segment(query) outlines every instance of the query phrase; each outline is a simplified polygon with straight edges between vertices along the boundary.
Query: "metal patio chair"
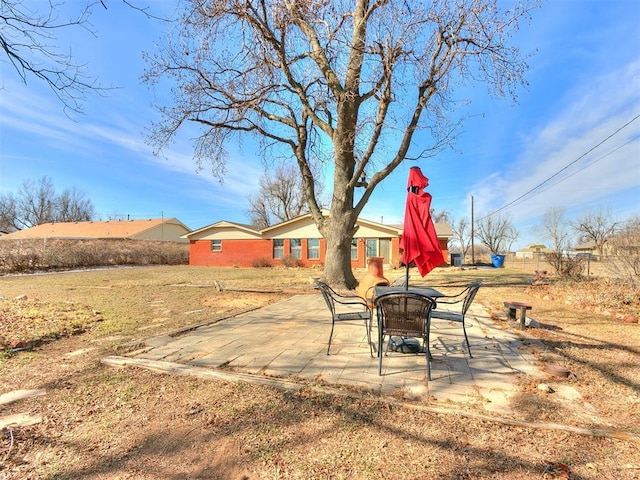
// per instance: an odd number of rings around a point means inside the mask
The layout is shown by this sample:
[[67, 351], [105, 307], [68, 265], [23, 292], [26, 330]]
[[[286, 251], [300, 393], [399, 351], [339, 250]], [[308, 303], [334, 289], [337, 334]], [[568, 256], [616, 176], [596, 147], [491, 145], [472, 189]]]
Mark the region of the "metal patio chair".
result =
[[[407, 276], [403, 275], [398, 277], [393, 281], [388, 286], [407, 288], [408, 285], [407, 280], [408, 282]], [[374, 297], [375, 297], [374, 293], [374, 289], [378, 286], [383, 285], [381, 284], [379, 285], [371, 285], [367, 290], [365, 296], [368, 301], [369, 305], [372, 306]]]
[[[420, 338], [423, 340], [423, 348], [427, 364], [427, 374], [429, 381], [431, 377], [429, 343], [430, 313], [435, 305], [434, 299], [423, 295], [407, 292], [395, 292], [381, 295], [375, 298], [374, 303], [376, 307], [378, 320], [378, 357], [379, 361], [378, 372], [382, 376], [382, 348], [385, 336], [394, 336]], [[388, 354], [389, 341], [384, 354]]]
[[328, 343], [327, 351], [327, 355], [329, 355], [335, 324], [338, 322], [358, 320], [363, 320], [364, 322], [371, 355], [373, 358], [373, 348], [371, 340], [371, 332], [372, 312], [366, 300], [356, 295], [344, 295], [335, 291], [325, 283], [320, 281], [316, 281], [315, 285], [321, 292], [331, 314], [332, 320], [331, 330]]
[[466, 331], [465, 318], [467, 312], [475, 297], [477, 292], [482, 285], [483, 281], [476, 281], [471, 283], [463, 290], [456, 295], [439, 297], [437, 300], [437, 307], [431, 313], [431, 319], [439, 319], [463, 324], [462, 325], [465, 339], [470, 358], [473, 358], [471, 351], [469, 342]]
[[393, 286], [407, 287], [408, 285], [408, 276], [404, 275], [402, 275], [394, 280], [390, 285]]

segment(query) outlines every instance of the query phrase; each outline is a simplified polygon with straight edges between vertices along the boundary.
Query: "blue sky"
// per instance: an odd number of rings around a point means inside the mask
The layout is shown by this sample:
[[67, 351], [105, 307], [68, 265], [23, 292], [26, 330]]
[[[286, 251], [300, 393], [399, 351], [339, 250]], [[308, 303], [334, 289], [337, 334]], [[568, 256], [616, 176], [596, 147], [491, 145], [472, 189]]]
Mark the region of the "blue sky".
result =
[[[608, 208], [619, 221], [640, 213], [640, 118], [632, 120], [640, 115], [640, 3], [635, 0], [550, 0], [534, 12], [531, 24], [522, 26], [515, 39], [524, 52], [537, 50], [530, 60], [529, 87], [518, 90], [518, 103], [489, 97], [481, 84], [465, 93], [471, 101], [455, 149], [417, 164], [429, 179], [434, 209], [450, 211], [455, 218], [470, 216], [470, 200], [473, 195], [476, 218], [515, 202], [504, 210], [521, 233], [516, 248], [538, 240], [534, 230], [546, 208], [565, 207], [569, 219], [589, 209]], [[105, 97], [92, 95], [85, 102], [83, 115], [66, 116], [59, 101], [44, 85], [30, 78], [25, 86], [2, 56], [0, 66], [0, 193], [15, 192], [24, 180], [50, 176], [57, 191], [75, 187], [90, 198], [102, 220], [117, 214], [137, 218], [176, 217], [194, 230], [222, 219], [246, 223], [247, 195], [255, 191], [264, 167], [249, 143], [231, 150], [227, 174], [222, 185], [205, 171], [198, 172], [186, 137], [180, 140], [161, 157], [155, 157], [145, 141], [145, 131], [158, 114], [151, 104], [165, 101], [140, 81], [145, 67], [141, 52], [151, 50], [165, 27], [114, 1], [107, 2], [108, 10], [96, 7], [91, 18], [95, 37], [80, 28], [58, 36], [63, 49], [71, 45], [73, 57], [104, 85], [117, 87]], [[362, 217], [394, 224], [402, 221], [407, 173], [412, 164], [403, 165], [375, 191]], [[173, 7], [173, 1], [150, 2], [151, 10], [166, 15]], [[78, 10], [83, 2], [71, 0], [65, 8]], [[531, 194], [518, 198], [539, 185]]]

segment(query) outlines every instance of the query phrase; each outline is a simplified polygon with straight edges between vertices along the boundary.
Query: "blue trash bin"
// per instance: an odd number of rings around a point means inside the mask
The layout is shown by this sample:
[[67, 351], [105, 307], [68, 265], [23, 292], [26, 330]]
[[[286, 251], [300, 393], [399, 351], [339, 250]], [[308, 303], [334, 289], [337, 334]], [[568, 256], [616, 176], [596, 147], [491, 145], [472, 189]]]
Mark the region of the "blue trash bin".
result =
[[491, 257], [492, 266], [495, 268], [499, 268], [503, 267], [504, 260], [506, 255], [492, 254]]

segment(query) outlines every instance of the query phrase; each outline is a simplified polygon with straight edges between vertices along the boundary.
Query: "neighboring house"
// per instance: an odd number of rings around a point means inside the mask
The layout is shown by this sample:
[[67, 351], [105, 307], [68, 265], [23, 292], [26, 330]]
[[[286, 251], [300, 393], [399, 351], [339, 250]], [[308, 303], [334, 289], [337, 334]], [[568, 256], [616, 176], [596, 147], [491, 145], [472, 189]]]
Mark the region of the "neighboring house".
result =
[[593, 254], [597, 253], [596, 248], [595, 242], [591, 241], [589, 241], [578, 245], [573, 249], [576, 254], [584, 253], [585, 254]]
[[[324, 265], [326, 256], [326, 244], [310, 214], [306, 214], [285, 222], [260, 230], [248, 225], [225, 221], [221, 221], [185, 234], [190, 243], [189, 254], [189, 264], [201, 266], [232, 266], [251, 267], [261, 260], [276, 261], [290, 255], [298, 259], [306, 266]], [[386, 264], [400, 265], [399, 239], [402, 233], [402, 227], [382, 224], [359, 218], [356, 223], [358, 227], [351, 244], [352, 268], [365, 268], [367, 257], [383, 257]], [[448, 224], [435, 224], [444, 258], [448, 258], [448, 241], [454, 235]]]
[[637, 257], [640, 253], [640, 228], [636, 227], [635, 231], [632, 230], [625, 234], [618, 234], [610, 238], [611, 241], [606, 242], [603, 250], [606, 255], [631, 255]]
[[515, 252], [516, 258], [531, 259], [535, 258], [539, 255], [547, 253], [551, 253], [554, 251], [541, 244], [531, 244], [526, 247], [520, 250]]
[[2, 236], [2, 240], [43, 238], [52, 239], [119, 239], [167, 241], [186, 243], [185, 235], [191, 231], [188, 227], [174, 217], [164, 219], [128, 220], [93, 221], [75, 222], [58, 222], [41, 224], [31, 228], [18, 231]]

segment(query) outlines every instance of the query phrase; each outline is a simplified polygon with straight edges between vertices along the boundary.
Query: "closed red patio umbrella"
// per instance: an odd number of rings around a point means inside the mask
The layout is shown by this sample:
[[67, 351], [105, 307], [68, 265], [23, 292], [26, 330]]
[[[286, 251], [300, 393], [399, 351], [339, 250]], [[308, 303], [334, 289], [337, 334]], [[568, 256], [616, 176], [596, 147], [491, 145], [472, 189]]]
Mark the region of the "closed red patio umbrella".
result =
[[405, 209], [403, 232], [399, 245], [402, 250], [402, 263], [406, 266], [407, 284], [409, 266], [413, 263], [417, 268], [422, 278], [436, 267], [442, 264], [444, 260], [430, 212], [432, 196], [423, 190], [428, 186], [428, 179], [424, 176], [419, 167], [411, 167], [407, 185], [408, 190]]

